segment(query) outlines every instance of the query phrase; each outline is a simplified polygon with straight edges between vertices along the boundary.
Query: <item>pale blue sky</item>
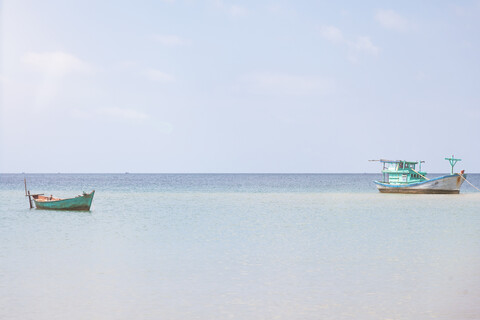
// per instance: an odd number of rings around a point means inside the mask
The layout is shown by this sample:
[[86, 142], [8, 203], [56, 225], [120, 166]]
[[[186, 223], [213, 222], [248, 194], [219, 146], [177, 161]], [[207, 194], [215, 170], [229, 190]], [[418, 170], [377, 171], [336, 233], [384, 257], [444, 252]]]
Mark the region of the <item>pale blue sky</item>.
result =
[[429, 172], [448, 172], [449, 166], [443, 158], [452, 154], [465, 159], [456, 168], [480, 173], [480, 1], [229, 1], [225, 0], [117, 1], [60, 1], [6, 0], [1, 3], [1, 91], [0, 172], [377, 172], [381, 168], [367, 159], [384, 158], [428, 161], [424, 167]]

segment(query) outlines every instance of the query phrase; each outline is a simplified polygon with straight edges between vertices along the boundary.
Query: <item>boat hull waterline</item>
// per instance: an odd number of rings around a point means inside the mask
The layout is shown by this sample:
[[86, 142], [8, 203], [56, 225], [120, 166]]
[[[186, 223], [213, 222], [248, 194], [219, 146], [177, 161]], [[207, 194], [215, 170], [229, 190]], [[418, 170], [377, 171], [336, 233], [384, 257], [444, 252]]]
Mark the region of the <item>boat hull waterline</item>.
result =
[[466, 174], [454, 174], [435, 178], [416, 183], [401, 185], [396, 184], [396, 185], [375, 181], [374, 182], [381, 193], [400, 193], [423, 194], [457, 194], [460, 192], [460, 188], [466, 177]]
[[89, 211], [92, 203], [95, 191], [90, 192], [92, 193], [85, 193], [81, 195], [74, 198], [60, 199], [49, 200], [49, 197], [37, 196], [33, 196], [35, 205], [37, 209], [52, 210], [61, 210], [84, 211]]

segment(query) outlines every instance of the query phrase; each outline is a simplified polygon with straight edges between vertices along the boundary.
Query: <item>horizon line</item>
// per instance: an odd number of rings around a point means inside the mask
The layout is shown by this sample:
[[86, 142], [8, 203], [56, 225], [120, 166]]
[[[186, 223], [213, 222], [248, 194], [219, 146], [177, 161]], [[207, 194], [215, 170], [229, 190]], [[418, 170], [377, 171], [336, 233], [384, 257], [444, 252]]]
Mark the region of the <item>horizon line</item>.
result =
[[[380, 172], [0, 172], [0, 174], [16, 174], [20, 175], [37, 174], [125, 174], [162, 174], [169, 175], [167, 174], [177, 175], [186, 174], [184, 175], [192, 174], [196, 174], [201, 175], [210, 174], [214, 175], [216, 174], [220, 175], [225, 174], [235, 175], [250, 174], [289, 174], [293, 175], [298, 174], [308, 175], [323, 174], [383, 174]], [[430, 174], [446, 174], [448, 173], [442, 172], [431, 172]], [[466, 174], [480, 174], [480, 173], [476, 172], [466, 172]]]

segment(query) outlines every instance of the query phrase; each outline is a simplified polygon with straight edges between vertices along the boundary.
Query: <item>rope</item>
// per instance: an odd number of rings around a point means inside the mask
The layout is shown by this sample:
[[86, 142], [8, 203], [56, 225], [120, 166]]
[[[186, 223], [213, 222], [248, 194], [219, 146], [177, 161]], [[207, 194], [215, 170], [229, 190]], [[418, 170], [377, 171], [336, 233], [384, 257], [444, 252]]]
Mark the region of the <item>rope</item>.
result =
[[473, 187], [479, 191], [480, 191], [480, 189], [476, 187], [465, 178], [462, 174], [457, 173], [455, 173], [461, 177], [468, 183]]
[[412, 168], [410, 168], [411, 170], [418, 174], [422, 177], [426, 179], [426, 180], [430, 180], [430, 179], [424, 176]]

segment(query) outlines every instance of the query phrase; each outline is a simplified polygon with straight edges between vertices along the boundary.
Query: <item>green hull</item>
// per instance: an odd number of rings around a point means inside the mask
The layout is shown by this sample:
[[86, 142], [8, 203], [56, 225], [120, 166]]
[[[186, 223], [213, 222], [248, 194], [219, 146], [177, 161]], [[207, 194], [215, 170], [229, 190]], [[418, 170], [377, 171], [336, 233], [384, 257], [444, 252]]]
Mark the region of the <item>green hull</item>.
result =
[[90, 209], [93, 198], [95, 191], [93, 191], [89, 194], [86, 194], [73, 198], [64, 199], [52, 201], [41, 201], [34, 199], [35, 205], [37, 209], [56, 210], [64, 210], [85, 211], [89, 211]]

